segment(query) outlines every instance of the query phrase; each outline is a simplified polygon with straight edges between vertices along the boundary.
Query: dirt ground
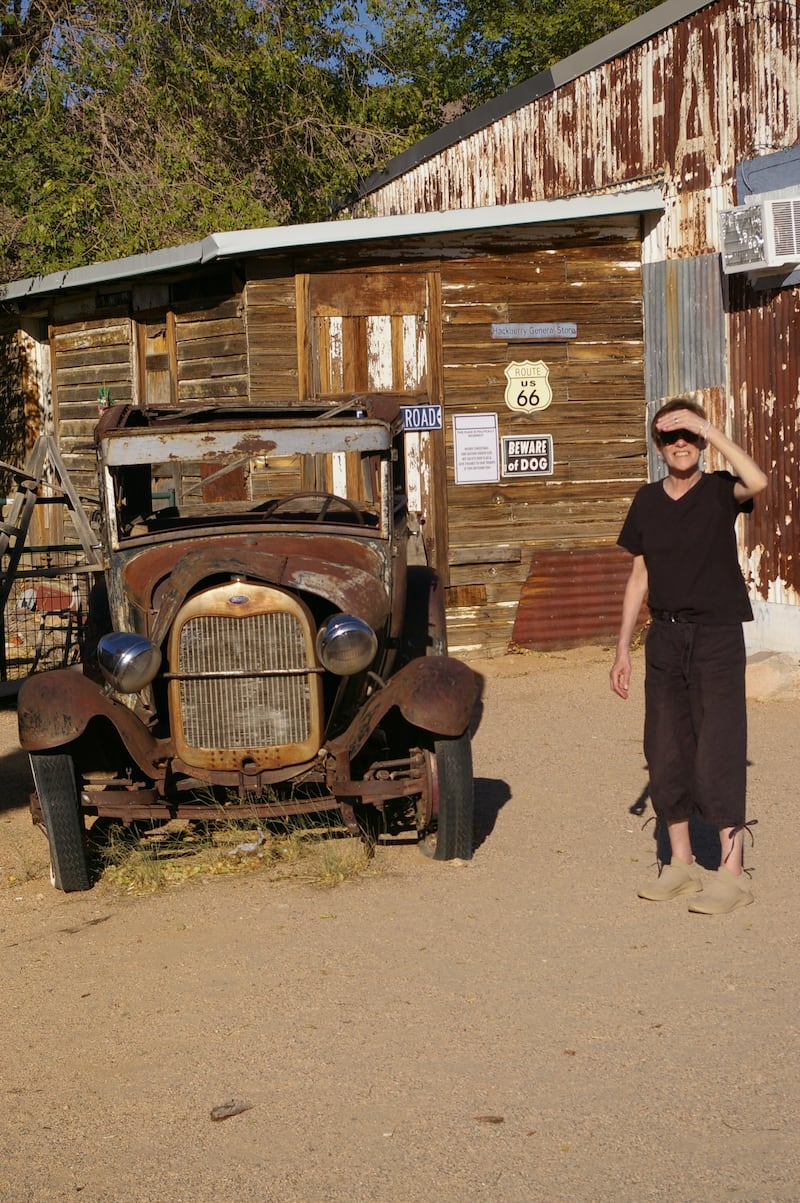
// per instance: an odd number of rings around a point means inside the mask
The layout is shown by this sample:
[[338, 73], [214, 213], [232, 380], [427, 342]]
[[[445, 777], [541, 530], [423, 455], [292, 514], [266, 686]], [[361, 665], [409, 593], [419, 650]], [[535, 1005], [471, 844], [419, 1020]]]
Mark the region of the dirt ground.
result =
[[[45, 879], [8, 880], [45, 863], [43, 840], [27, 816], [28, 768], [17, 746], [13, 704], [0, 711], [0, 999], [2, 1003], [0, 1197], [7, 1203], [328, 1203], [472, 1203], [607, 1203], [765, 1203], [800, 1200], [797, 884], [795, 862], [800, 699], [750, 702], [750, 815], [760, 821], [747, 859], [757, 904], [716, 919], [687, 913], [685, 900], [653, 905], [636, 899], [637, 883], [655, 872], [654, 827], [635, 811], [648, 786], [641, 750], [642, 660], [636, 653], [632, 697], [626, 704], [609, 693], [609, 651], [586, 649], [475, 662], [486, 683], [474, 744], [481, 843], [468, 867], [433, 863], [402, 843], [378, 849], [375, 874], [328, 890], [251, 875], [194, 881], [155, 896], [121, 897], [100, 886], [85, 895], [59, 895]], [[219, 1123], [209, 1113], [232, 1098], [253, 1106]]]

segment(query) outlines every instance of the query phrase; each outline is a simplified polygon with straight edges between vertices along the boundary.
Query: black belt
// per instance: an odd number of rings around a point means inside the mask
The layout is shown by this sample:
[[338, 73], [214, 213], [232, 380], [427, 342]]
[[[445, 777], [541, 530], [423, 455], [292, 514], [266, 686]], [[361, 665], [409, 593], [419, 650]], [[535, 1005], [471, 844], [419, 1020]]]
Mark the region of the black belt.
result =
[[690, 610], [667, 611], [649, 607], [651, 617], [656, 620], [674, 623], [679, 623], [690, 624], [696, 622]]

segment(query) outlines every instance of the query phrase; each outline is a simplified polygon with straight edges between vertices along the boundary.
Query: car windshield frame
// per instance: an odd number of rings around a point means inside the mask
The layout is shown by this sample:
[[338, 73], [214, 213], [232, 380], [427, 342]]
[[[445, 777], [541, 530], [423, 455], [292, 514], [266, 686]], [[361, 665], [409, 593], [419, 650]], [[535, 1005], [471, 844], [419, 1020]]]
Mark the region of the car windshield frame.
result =
[[241, 416], [237, 419], [122, 427], [105, 432], [98, 443], [109, 547], [113, 551], [128, 543], [219, 527], [269, 528], [277, 523], [304, 528], [331, 524], [375, 537], [389, 538], [394, 510], [392, 472], [393, 424], [366, 416], [353, 419], [252, 420]]

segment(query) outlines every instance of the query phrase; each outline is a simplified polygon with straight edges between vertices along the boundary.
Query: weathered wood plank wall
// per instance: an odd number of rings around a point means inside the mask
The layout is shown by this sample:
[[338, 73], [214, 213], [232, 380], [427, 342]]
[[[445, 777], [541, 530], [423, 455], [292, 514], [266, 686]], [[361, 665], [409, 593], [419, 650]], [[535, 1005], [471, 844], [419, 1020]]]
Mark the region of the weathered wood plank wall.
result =
[[249, 396], [252, 404], [260, 405], [296, 399], [300, 393], [299, 366], [305, 358], [298, 353], [298, 310], [302, 311], [302, 303], [298, 306], [297, 288], [302, 289], [306, 281], [296, 280], [291, 258], [275, 259], [248, 263], [248, 280], [245, 288], [246, 322], [249, 362]]
[[[503, 649], [527, 623], [519, 620], [519, 607], [536, 609], [542, 592], [536, 586], [536, 554], [543, 549], [563, 553], [566, 563], [586, 565], [582, 618], [558, 610], [537, 616], [537, 630], [544, 624], [546, 641], [565, 642], [588, 615], [618, 614], [619, 580], [593, 571], [591, 559], [574, 558], [575, 548], [602, 549], [614, 545], [632, 493], [646, 477], [646, 452], [641, 419], [644, 392], [640, 238], [638, 217], [622, 228], [617, 220], [603, 229], [550, 227], [527, 233], [528, 247], [520, 246], [517, 232], [507, 253], [498, 237], [495, 254], [442, 261], [442, 336], [448, 475], [449, 560], [448, 619], [452, 647], [465, 651]], [[553, 435], [554, 474], [482, 484], [455, 484], [452, 416], [480, 412], [497, 414], [499, 437]], [[526, 416], [505, 405], [506, 367], [511, 361], [546, 362], [553, 398], [550, 408]], [[492, 338], [492, 324], [568, 323], [577, 325], [577, 338], [556, 341], [508, 342]]]
[[134, 349], [132, 320], [127, 314], [92, 316], [81, 319], [51, 323], [50, 342], [52, 368], [54, 429], [64, 464], [77, 490], [88, 497], [97, 496], [97, 481], [93, 436], [98, 416], [98, 401], [101, 389], [107, 389], [113, 402], [130, 403], [134, 397]]
[[[455, 651], [504, 650], [520, 625], [520, 607], [536, 606], [541, 593], [534, 575], [542, 553], [572, 555], [572, 566], [586, 564], [586, 610], [606, 613], [612, 580], [573, 552], [612, 547], [629, 499], [645, 475], [640, 222], [638, 216], [535, 227], [488, 230], [316, 251], [295, 259], [285, 253], [255, 257], [216, 278], [175, 274], [117, 295], [117, 311], [97, 312], [98, 298], [88, 293], [52, 307], [50, 329], [55, 429], [64, 460], [79, 490], [88, 497], [96, 493], [93, 437], [101, 389], [108, 392], [111, 403], [204, 405], [278, 405], [361, 390], [388, 391], [442, 405], [442, 427], [409, 434], [409, 497], [422, 514], [424, 546], [445, 580], [451, 641]], [[499, 437], [553, 436], [553, 474], [456, 485], [453, 420], [457, 415], [495, 416]], [[543, 360], [549, 372], [553, 404], [540, 412], [522, 414], [506, 405], [507, 368], [512, 361]], [[499, 337], [493, 325], [540, 325], [574, 324], [576, 336], [520, 341]]]
[[246, 405], [249, 396], [247, 341], [243, 300], [237, 296], [199, 310], [196, 303], [175, 310], [175, 332], [178, 382], [177, 399], [180, 404], [204, 404], [210, 401]]

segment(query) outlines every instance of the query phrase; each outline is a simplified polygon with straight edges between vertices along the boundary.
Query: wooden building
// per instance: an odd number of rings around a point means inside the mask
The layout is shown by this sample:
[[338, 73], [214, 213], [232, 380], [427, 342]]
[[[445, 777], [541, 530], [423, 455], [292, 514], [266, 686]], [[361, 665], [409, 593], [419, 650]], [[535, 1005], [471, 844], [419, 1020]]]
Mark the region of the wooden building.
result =
[[[351, 211], [387, 215], [598, 195], [627, 188], [658, 188], [664, 210], [644, 217], [640, 268], [644, 327], [643, 399], [651, 413], [663, 396], [698, 389], [715, 420], [746, 446], [771, 476], [769, 495], [741, 526], [741, 560], [752, 589], [756, 622], [746, 626], [748, 646], [800, 653], [800, 524], [798, 520], [800, 361], [800, 15], [796, 0], [668, 0], [640, 18], [433, 134], [363, 183]], [[550, 559], [538, 567], [535, 556], [521, 595], [516, 631], [522, 642], [549, 623], [538, 600], [545, 588]], [[743, 264], [737, 241], [746, 242], [758, 209], [764, 218], [754, 240], [762, 244], [750, 270], [727, 270]], [[783, 254], [778, 254], [770, 236], [773, 217], [783, 237]], [[730, 220], [724, 242], [720, 214], [739, 210]], [[644, 406], [632, 429], [644, 430]], [[552, 610], [552, 622], [561, 626], [561, 612]]]
[[745, 529], [741, 552], [759, 599], [756, 629], [765, 646], [800, 649], [798, 533], [793, 518], [797, 474], [798, 294], [792, 273], [726, 275], [721, 271], [719, 213], [754, 192], [800, 184], [797, 10], [795, 0], [723, 0], [702, 4], [672, 1], [423, 141], [364, 184], [347, 221], [216, 235], [203, 242], [0, 288], [0, 327], [25, 362], [25, 402], [45, 428], [55, 431], [64, 460], [83, 493], [94, 489], [91, 437], [100, 402], [258, 405], [377, 389], [408, 394], [408, 489], [425, 554], [445, 582], [451, 650], [463, 655], [504, 651], [512, 643], [546, 649], [614, 635], [628, 559], [614, 545], [629, 499], [649, 473], [645, 432], [648, 409], [666, 394], [701, 388], [712, 413], [774, 473], [769, 503]]
[[[614, 628], [625, 560], [613, 547], [629, 493], [646, 475], [645, 439], [640, 418], [643, 394], [641, 275], [643, 215], [663, 207], [658, 192], [633, 190], [623, 194], [410, 217], [368, 219], [217, 235], [199, 244], [10, 285], [3, 303], [28, 351], [29, 387], [37, 388], [43, 424], [51, 424], [72, 482], [84, 496], [95, 492], [93, 434], [100, 403], [262, 405], [370, 390], [408, 394], [408, 480], [411, 508], [419, 517], [423, 554], [442, 574], [447, 592], [451, 647], [465, 654], [507, 649], [534, 551], [546, 565], [557, 549], [561, 614], [556, 643], [576, 642]], [[572, 556], [577, 564], [578, 595], [563, 569]]]

